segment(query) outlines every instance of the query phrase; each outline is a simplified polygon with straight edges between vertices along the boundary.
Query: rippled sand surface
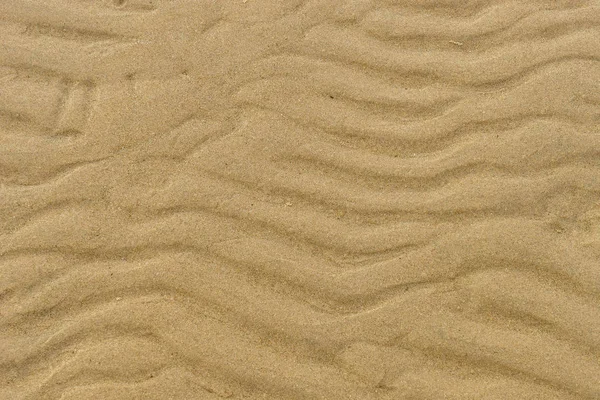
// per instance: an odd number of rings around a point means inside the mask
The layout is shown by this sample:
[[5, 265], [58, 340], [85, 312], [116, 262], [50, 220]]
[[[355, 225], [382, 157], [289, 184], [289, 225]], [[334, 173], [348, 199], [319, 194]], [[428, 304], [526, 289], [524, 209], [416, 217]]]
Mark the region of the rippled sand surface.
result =
[[600, 0], [0, 0], [0, 400], [322, 399], [327, 400], [507, 400], [600, 399]]

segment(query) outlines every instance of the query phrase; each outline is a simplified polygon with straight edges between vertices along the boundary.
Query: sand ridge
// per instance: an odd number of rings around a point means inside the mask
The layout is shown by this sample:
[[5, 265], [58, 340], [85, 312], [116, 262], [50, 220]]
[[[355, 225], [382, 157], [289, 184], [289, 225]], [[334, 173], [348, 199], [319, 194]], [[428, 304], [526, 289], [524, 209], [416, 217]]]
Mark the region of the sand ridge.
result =
[[457, 399], [600, 399], [600, 63], [600, 2], [593, 0], [562, 1], [458, 0], [104, 0], [0, 0], [0, 399]]

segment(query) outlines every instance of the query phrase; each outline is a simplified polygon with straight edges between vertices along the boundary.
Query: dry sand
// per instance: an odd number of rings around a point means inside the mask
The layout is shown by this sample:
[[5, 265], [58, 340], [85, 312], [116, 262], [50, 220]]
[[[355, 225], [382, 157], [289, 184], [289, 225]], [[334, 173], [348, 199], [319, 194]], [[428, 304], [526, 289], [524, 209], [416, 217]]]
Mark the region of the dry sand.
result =
[[0, 400], [223, 399], [483, 399], [504, 400], [600, 399], [600, 0], [0, 0]]

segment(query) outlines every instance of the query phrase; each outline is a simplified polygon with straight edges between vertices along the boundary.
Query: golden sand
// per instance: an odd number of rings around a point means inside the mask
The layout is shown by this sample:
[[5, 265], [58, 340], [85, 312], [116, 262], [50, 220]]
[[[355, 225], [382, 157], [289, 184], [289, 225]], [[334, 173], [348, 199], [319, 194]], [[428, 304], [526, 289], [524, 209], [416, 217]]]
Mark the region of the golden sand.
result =
[[600, 1], [585, 0], [0, 0], [0, 400], [318, 399], [331, 400], [519, 400], [600, 399]]

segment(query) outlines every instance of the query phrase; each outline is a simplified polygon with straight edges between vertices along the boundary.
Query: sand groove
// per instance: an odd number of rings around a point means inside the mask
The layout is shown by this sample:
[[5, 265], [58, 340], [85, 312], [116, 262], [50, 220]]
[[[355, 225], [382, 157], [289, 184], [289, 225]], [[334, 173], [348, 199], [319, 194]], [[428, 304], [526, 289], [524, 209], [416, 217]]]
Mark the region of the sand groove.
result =
[[0, 3], [0, 291], [0, 399], [448, 399], [600, 399], [600, 52], [599, 5], [597, 1], [417, 0], [159, 1], [18, 0]]

